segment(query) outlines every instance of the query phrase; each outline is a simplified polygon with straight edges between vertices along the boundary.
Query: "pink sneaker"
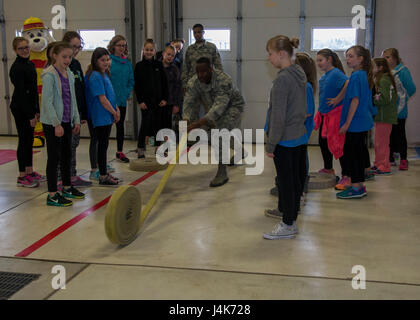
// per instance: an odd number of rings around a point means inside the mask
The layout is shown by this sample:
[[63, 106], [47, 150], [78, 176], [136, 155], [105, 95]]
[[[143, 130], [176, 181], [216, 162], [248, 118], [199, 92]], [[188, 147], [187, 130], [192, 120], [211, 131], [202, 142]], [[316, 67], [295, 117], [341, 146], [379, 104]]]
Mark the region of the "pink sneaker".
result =
[[318, 173], [322, 173], [335, 175], [335, 173], [334, 169], [326, 169], [324, 168], [320, 170], [319, 169]]
[[88, 181], [87, 181], [83, 179], [78, 176], [74, 177], [73, 176], [71, 181], [73, 186], [80, 187], [88, 187], [92, 185], [92, 182]]
[[47, 180], [46, 176], [43, 176], [38, 173], [34, 171], [34, 172], [30, 174], [30, 177], [34, 180], [38, 182], [43, 182], [47, 181]]
[[400, 164], [399, 170], [405, 171], [408, 170], [408, 161], [406, 160], [402, 160], [401, 159]]
[[39, 186], [39, 183], [31, 178], [31, 177], [27, 175], [28, 176], [22, 177], [18, 177], [17, 181], [17, 185], [21, 187], [34, 188]]
[[346, 177], [342, 177], [339, 181], [335, 187], [336, 190], [343, 191], [350, 187], [351, 187], [351, 179]]

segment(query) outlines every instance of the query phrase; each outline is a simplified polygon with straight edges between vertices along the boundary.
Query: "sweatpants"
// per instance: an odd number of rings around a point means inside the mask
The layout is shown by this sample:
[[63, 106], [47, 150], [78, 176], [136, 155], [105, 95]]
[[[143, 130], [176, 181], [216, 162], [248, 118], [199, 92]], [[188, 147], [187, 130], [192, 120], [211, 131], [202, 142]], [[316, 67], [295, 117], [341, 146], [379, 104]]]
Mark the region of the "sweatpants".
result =
[[297, 218], [298, 212], [300, 208], [300, 200], [304, 187], [306, 176], [306, 145], [299, 146], [290, 148], [277, 145], [274, 154], [274, 163], [276, 168], [277, 178], [277, 186], [279, 191], [278, 204], [278, 208], [283, 214], [283, 222], [288, 225], [292, 225]]
[[347, 132], [346, 135], [344, 147], [344, 153], [343, 157], [345, 170], [350, 178], [352, 183], [361, 183], [365, 181], [366, 154], [369, 156], [366, 142], [367, 138], [367, 132]]
[[398, 124], [394, 125], [392, 125], [392, 131], [390, 137], [390, 162], [395, 162], [395, 159], [393, 157], [393, 153], [399, 153], [400, 155], [400, 159], [403, 160], [407, 160], [407, 142], [405, 124], [406, 126], [406, 119], [398, 119]]
[[48, 192], [57, 192], [57, 174], [58, 164], [60, 164], [62, 182], [63, 186], [71, 186], [71, 152], [72, 128], [70, 123], [62, 123], [61, 125], [64, 130], [64, 135], [61, 137], [55, 137], [55, 128], [51, 125], [43, 124], [44, 132], [47, 144], [47, 153], [48, 155], [46, 173], [47, 171], [47, 176]]
[[116, 134], [117, 146], [117, 150], [118, 152], [122, 152], [124, 143], [125, 131], [124, 124], [126, 116], [127, 107], [123, 107], [122, 106], [118, 107], [120, 111], [120, 119], [116, 124]]
[[375, 159], [374, 166], [378, 169], [385, 172], [389, 172], [391, 170], [390, 165], [390, 154], [389, 156], [390, 150], [389, 145], [392, 128], [392, 124], [387, 123], [375, 122]]
[[18, 162], [19, 170], [20, 173], [26, 172], [26, 167], [32, 167], [33, 163], [33, 148], [34, 132], [34, 128], [30, 124], [30, 120], [21, 117], [13, 113], [18, 134], [17, 158]]
[[97, 138], [97, 156], [100, 175], [103, 176], [107, 175], [107, 152], [109, 143], [109, 139], [111, 131], [112, 125], [109, 125], [105, 126], [99, 126], [94, 128], [95, 134]]

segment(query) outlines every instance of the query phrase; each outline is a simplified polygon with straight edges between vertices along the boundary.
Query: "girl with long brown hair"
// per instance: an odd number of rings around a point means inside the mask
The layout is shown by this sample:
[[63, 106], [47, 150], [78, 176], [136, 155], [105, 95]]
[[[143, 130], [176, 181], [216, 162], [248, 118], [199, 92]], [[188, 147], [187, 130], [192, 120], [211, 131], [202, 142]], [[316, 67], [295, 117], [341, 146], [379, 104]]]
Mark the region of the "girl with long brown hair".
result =
[[375, 158], [374, 167], [371, 167], [375, 175], [390, 175], [391, 171], [389, 157], [390, 150], [389, 146], [391, 133], [393, 124], [397, 124], [397, 108], [396, 110], [397, 98], [396, 85], [387, 61], [385, 58], [374, 58], [373, 70], [375, 85], [375, 90], [376, 94], [374, 98], [374, 103], [378, 109], [378, 113], [375, 118]]
[[351, 187], [337, 194], [337, 198], [342, 199], [362, 198], [368, 194], [363, 184], [365, 180], [365, 170], [366, 166], [365, 159], [365, 153], [368, 152], [366, 142], [367, 133], [373, 126], [373, 121], [372, 88], [374, 84], [371, 58], [369, 50], [361, 46], [353, 46], [346, 51], [346, 58], [348, 67], [353, 69], [346, 92], [341, 115], [339, 134], [346, 135], [345, 138], [343, 161], [344, 168], [349, 174], [351, 181]]

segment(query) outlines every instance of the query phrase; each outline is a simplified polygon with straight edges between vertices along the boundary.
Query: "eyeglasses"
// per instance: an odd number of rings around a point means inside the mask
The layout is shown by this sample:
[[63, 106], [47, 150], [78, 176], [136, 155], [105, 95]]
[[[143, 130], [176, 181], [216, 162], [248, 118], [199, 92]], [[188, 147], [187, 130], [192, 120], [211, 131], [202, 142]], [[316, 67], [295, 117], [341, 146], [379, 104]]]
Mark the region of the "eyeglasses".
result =
[[126, 43], [125, 45], [114, 45], [117, 47], [124, 47], [122, 48], [128, 47]]
[[76, 50], [82, 50], [83, 48], [83, 46], [73, 46], [73, 49]]
[[31, 48], [28, 46], [26, 46], [24, 47], [17, 48], [17, 50], [21, 51], [28, 50]]

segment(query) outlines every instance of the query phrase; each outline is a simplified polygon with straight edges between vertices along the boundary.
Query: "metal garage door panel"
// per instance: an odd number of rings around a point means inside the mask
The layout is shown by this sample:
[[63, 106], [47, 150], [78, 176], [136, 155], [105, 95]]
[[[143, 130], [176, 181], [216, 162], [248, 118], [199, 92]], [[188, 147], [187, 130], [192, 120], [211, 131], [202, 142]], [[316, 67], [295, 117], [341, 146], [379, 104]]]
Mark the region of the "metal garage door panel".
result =
[[244, 19], [243, 26], [243, 60], [254, 59], [267, 59], [266, 44], [271, 37], [281, 34], [291, 37], [295, 37], [299, 38], [299, 23], [297, 18], [285, 18], [281, 19]]
[[[244, 129], [264, 129], [265, 122], [266, 118], [266, 114], [268, 109], [268, 103], [247, 103], [245, 107], [246, 112], [243, 118], [242, 124]], [[254, 133], [254, 139], [255, 137], [255, 131]]]
[[259, 18], [272, 18], [295, 17], [299, 16], [300, 5], [299, 1], [281, 0], [258, 0], [256, 1], [243, 1], [243, 14], [244, 18], [256, 17]]
[[123, 0], [111, 1], [113, 0], [102, 0], [104, 1], [92, 0], [87, 1], [85, 0], [72, 0], [70, 1], [66, 1], [67, 11], [68, 16], [74, 20], [75, 20], [77, 16], [77, 20], [101, 20], [105, 18], [107, 20], [118, 20], [125, 16], [125, 1]]
[[[206, 18], [219, 19], [226, 18], [230, 19], [237, 16], [237, 1], [229, 0], [210, 0], [212, 1], [204, 0], [182, 0], [183, 14], [183, 18], [186, 19], [197, 18], [195, 17]], [[196, 19], [199, 20], [199, 18]]]
[[308, 17], [348, 17], [353, 15], [351, 11], [354, 5], [362, 5], [366, 6], [366, 0], [333, 0], [335, 1], [327, 0], [306, 0], [306, 12]]
[[268, 60], [264, 61], [247, 61], [243, 63], [243, 92], [248, 102], [264, 102], [268, 101], [269, 92], [272, 85], [272, 82], [276, 75], [278, 70], [274, 68]]

